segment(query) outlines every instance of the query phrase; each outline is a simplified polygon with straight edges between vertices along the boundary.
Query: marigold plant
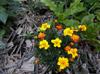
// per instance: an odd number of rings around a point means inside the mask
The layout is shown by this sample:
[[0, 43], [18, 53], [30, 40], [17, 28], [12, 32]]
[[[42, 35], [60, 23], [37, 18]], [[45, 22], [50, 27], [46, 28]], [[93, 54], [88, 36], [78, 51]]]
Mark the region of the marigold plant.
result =
[[[49, 66], [49, 71], [51, 70], [56, 72], [61, 71], [65, 71], [66, 74], [66, 69], [68, 72], [68, 70], [72, 71], [75, 67], [73, 67], [77, 65], [80, 58], [80, 57], [85, 58], [80, 54], [84, 54], [80, 52], [82, 48], [81, 46], [83, 42], [84, 45], [86, 41], [87, 42], [94, 47], [96, 48], [94, 49], [99, 49], [100, 47], [100, 40], [99, 42], [96, 38], [98, 31], [100, 28], [100, 26], [98, 22], [94, 22], [95, 17], [96, 18], [95, 14], [92, 13], [90, 9], [89, 10], [85, 7], [83, 6], [87, 5], [83, 3], [85, 2], [81, 0], [73, 0], [67, 5], [66, 6], [66, 2], [63, 2], [60, 0], [61, 2], [55, 2], [56, 0], [55, 1], [51, 0], [39, 0], [53, 12], [51, 16], [47, 20], [43, 20], [41, 24], [38, 29], [38, 31], [34, 36], [39, 38], [35, 38], [35, 42], [36, 54], [37, 52], [36, 56], [39, 57], [40, 61], [40, 63], [44, 64]], [[88, 12], [87, 14], [87, 10], [88, 10]], [[42, 33], [44, 34], [41, 34]]]
[[59, 23], [57, 20], [56, 22], [51, 19], [50, 20], [45, 22], [40, 25], [37, 35], [36, 33], [35, 36], [39, 37], [35, 39], [35, 43], [36, 43], [35, 45], [37, 54], [37, 58], [38, 56], [40, 60], [40, 63], [49, 65], [50, 67], [50, 69], [55, 69], [53, 70], [60, 71], [65, 70], [71, 67], [72, 64], [73, 66], [73, 64], [77, 59], [79, 54], [78, 53], [78, 43], [80, 42], [81, 36], [80, 38], [80, 33], [87, 30], [87, 27], [84, 25], [80, 25], [76, 27], [73, 27], [65, 26], [60, 23], [59, 25], [55, 23]]

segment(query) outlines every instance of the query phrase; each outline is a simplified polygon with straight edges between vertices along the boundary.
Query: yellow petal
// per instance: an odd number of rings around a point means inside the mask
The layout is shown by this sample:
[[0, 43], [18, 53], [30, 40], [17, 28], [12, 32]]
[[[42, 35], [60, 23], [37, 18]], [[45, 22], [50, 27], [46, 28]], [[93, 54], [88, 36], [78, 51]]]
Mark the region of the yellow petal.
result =
[[51, 40], [52, 43], [56, 42], [54, 41], [56, 40]]

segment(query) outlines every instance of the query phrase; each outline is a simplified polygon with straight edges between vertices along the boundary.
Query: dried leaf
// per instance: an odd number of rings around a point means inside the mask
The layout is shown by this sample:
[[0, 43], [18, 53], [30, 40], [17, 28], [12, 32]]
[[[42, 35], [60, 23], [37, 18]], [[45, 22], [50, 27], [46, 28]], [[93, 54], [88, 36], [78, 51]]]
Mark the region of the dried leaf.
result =
[[35, 59], [35, 57], [33, 57], [30, 59], [26, 62], [25, 61], [21, 67], [21, 70], [23, 70], [27, 72], [30, 71], [34, 71], [34, 64], [33, 63]]

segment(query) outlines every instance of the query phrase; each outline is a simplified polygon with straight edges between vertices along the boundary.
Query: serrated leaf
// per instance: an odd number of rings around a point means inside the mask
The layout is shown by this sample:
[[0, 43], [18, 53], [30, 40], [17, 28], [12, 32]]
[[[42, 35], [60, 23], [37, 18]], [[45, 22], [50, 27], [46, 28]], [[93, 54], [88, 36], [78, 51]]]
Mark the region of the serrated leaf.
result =
[[3, 7], [0, 7], [0, 21], [4, 23], [5, 24], [7, 20], [8, 16], [8, 15]]
[[50, 0], [41, 0], [42, 4], [43, 3], [51, 9], [49, 10], [52, 10], [55, 14], [56, 16], [61, 17], [63, 15], [60, 13], [63, 13], [63, 8], [64, 4], [65, 3], [61, 2], [58, 4], [57, 5], [54, 1]]
[[49, 0], [41, 0], [41, 2], [45, 4], [47, 6], [53, 11], [57, 14], [58, 14], [57, 11], [57, 6], [53, 1]]
[[69, 15], [73, 15], [74, 14], [82, 11], [86, 9], [83, 7], [83, 3], [80, 2], [80, 0], [74, 0], [73, 4], [72, 2], [69, 8], [65, 10], [65, 13], [64, 11], [63, 16], [68, 17]]

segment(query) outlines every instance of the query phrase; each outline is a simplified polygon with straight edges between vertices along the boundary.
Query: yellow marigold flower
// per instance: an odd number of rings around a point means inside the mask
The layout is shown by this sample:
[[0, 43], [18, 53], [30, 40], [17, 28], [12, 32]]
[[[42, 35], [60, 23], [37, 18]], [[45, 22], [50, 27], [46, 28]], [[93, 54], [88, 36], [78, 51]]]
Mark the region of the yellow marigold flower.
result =
[[47, 40], [43, 40], [39, 42], [39, 48], [42, 49], [42, 48], [47, 49], [49, 48], [49, 44], [48, 44]]
[[66, 36], [69, 35], [67, 36], [72, 36], [73, 32], [74, 31], [69, 28], [65, 28], [67, 29], [64, 29], [63, 33], [65, 37]]
[[50, 28], [50, 25], [47, 23], [43, 23], [40, 28], [40, 31], [44, 31]]
[[54, 39], [50, 41], [54, 44], [54, 47], [61, 47], [62, 40], [61, 40], [58, 38]]
[[72, 55], [72, 58], [76, 58], [78, 56], [78, 52], [77, 48], [72, 48], [68, 51], [69, 52], [67, 53]]
[[69, 67], [69, 62], [68, 58], [63, 57], [59, 57], [58, 60], [57, 65], [61, 66], [60, 67], [60, 70], [65, 69], [67, 67]]
[[84, 25], [80, 25], [78, 26], [81, 31], [86, 31], [87, 29], [88, 28]]

